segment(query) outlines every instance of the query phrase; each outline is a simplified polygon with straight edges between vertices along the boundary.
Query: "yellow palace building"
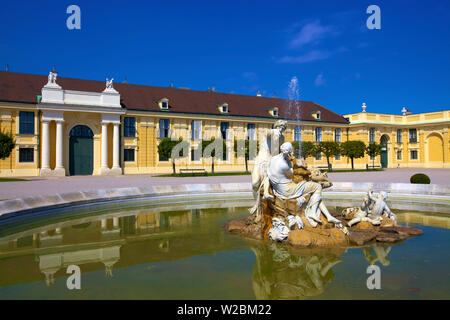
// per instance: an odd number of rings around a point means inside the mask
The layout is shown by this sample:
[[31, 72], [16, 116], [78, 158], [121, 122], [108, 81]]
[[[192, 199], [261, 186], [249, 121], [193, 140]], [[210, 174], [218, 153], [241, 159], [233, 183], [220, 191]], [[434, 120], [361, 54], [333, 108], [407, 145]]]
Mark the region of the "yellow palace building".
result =
[[[138, 174], [167, 173], [172, 171], [171, 161], [159, 158], [157, 148], [161, 139], [168, 137], [182, 138], [191, 143], [191, 155], [177, 161], [177, 169], [188, 168], [202, 168], [210, 171], [211, 158], [204, 158], [194, 152], [201, 140], [222, 137], [228, 140], [224, 159], [215, 161], [215, 171], [243, 171], [246, 167], [244, 157], [236, 157], [231, 139], [256, 139], [263, 131], [271, 128], [277, 119], [288, 120], [288, 127], [284, 134], [287, 141], [336, 141], [361, 140], [367, 144], [372, 141], [382, 144], [382, 154], [375, 159], [375, 164], [385, 167], [425, 167], [450, 168], [450, 110], [418, 114], [412, 114], [404, 109], [401, 115], [382, 114], [366, 112], [364, 104], [362, 112], [342, 116], [313, 102], [300, 101], [301, 111], [299, 122], [294, 115], [288, 115], [287, 100], [274, 97], [250, 96], [220, 93], [213, 90], [201, 91], [170, 87], [165, 88], [122, 83], [105, 82], [58, 77], [55, 71], [46, 76], [2, 71], [0, 75], [0, 131], [13, 133], [16, 145], [10, 156], [0, 161], [0, 176], [40, 176]], [[350, 161], [344, 155], [331, 159], [333, 168], [350, 168]], [[325, 156], [318, 155], [307, 159], [308, 163], [318, 166], [326, 165]], [[373, 161], [366, 156], [355, 161], [355, 168], [364, 168]]]

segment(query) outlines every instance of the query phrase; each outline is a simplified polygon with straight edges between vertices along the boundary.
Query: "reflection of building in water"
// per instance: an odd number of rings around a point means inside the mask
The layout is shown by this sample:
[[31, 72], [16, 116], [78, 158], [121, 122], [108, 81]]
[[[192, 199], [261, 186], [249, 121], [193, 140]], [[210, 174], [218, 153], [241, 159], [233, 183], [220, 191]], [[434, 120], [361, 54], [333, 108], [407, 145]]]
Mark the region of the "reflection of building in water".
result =
[[170, 240], [169, 240], [165, 239], [167, 240], [163, 240], [158, 244], [158, 248], [162, 251], [165, 252], [169, 252], [170, 248]]
[[369, 263], [370, 265], [374, 265], [377, 261], [381, 263], [383, 266], [387, 266], [391, 263], [390, 262], [389, 258], [387, 257], [392, 247], [390, 246], [385, 246], [375, 245], [371, 247], [362, 247], [361, 249], [365, 258]]
[[408, 225], [420, 224], [420, 225], [437, 227], [441, 228], [450, 229], [450, 218], [448, 215], [444, 215], [440, 216], [435, 214], [434, 215], [416, 212], [406, 212], [397, 215], [399, 223], [404, 223]]
[[255, 295], [257, 299], [303, 299], [319, 295], [324, 291], [327, 284], [332, 282], [334, 278], [332, 267], [341, 261], [340, 255], [344, 253], [346, 249], [306, 251], [308, 250], [295, 251], [291, 248], [278, 245], [273, 243], [269, 246], [259, 245], [251, 246], [256, 256], [253, 278], [253, 287]]
[[45, 246], [54, 245], [62, 243], [62, 239], [63, 237], [61, 232], [61, 228], [57, 228], [52, 232], [48, 231], [44, 231], [40, 233], [39, 241], [41, 246]]
[[182, 210], [184, 211], [163, 212], [141, 213], [120, 218], [120, 224], [122, 235], [133, 234], [138, 234], [148, 232], [153, 232], [159, 230], [161, 231], [179, 227], [185, 227], [192, 224], [192, 210]]
[[0, 287], [30, 282], [45, 280], [48, 285], [52, 285], [58, 277], [67, 278], [67, 265], [74, 264], [80, 266], [82, 273], [103, 269], [110, 277], [113, 273], [113, 269], [152, 262], [180, 259], [195, 255], [210, 254], [215, 252], [229, 250], [236, 246], [245, 247], [240, 242], [232, 243], [222, 241], [222, 232], [210, 234], [209, 224], [203, 221], [228, 213], [226, 209], [207, 209], [203, 203], [200, 208], [192, 209], [186, 205], [180, 206], [182, 210], [161, 213], [159, 208], [144, 208], [109, 213], [99, 216], [90, 216], [44, 225], [34, 225], [31, 229], [4, 236], [0, 240], [0, 273], [9, 277], [0, 277]]
[[101, 219], [101, 233], [103, 237], [115, 237], [119, 235], [120, 235], [119, 218], [117, 217], [113, 217], [115, 218], [105, 219]]
[[161, 226], [168, 229], [180, 227], [184, 227], [188, 226], [192, 224], [192, 211], [190, 210], [184, 210], [182, 211], [166, 212], [162, 212], [160, 213], [161, 217]]
[[54, 274], [62, 268], [64, 273], [66, 269], [69, 265], [78, 265], [82, 269], [82, 265], [84, 264], [100, 262], [104, 264], [105, 270], [107, 276], [112, 276], [112, 267], [120, 258], [120, 245], [109, 247], [64, 252], [51, 254], [46, 254], [38, 256], [39, 260], [39, 269], [45, 276], [47, 286], [48, 285], [54, 285]]
[[136, 216], [137, 224], [138, 228], [143, 230], [159, 228], [160, 226], [160, 214], [158, 213], [149, 213], [145, 214], [140, 214]]

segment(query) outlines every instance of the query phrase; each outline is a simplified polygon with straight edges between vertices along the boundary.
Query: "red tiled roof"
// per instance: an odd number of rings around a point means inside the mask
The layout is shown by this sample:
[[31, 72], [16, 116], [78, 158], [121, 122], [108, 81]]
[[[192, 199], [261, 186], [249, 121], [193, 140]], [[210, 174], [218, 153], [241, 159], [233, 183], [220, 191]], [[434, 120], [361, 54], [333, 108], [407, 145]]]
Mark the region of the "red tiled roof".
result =
[[[267, 109], [275, 106], [279, 107], [279, 118], [288, 119], [295, 119], [295, 115], [288, 116], [288, 100], [278, 98], [274, 98], [229, 94], [217, 92], [200, 91], [172, 88], [158, 87], [120, 83], [114, 83], [114, 88], [120, 93], [122, 106], [128, 109], [138, 110], [159, 111], [158, 101], [163, 98], [169, 98], [169, 112], [207, 114], [220, 115], [217, 105], [228, 102], [228, 115], [233, 116], [242, 116], [272, 118], [268, 113]], [[47, 76], [0, 71], [0, 101], [31, 103], [37, 103], [36, 96], [41, 94], [41, 90], [48, 80]], [[310, 113], [314, 111], [321, 111], [321, 122], [347, 123], [346, 119], [336, 113], [310, 101], [300, 101], [301, 109], [300, 120], [309, 121], [317, 121]], [[101, 92], [105, 87], [105, 81], [97, 81], [57, 77], [57, 82], [63, 89], [70, 90]]]

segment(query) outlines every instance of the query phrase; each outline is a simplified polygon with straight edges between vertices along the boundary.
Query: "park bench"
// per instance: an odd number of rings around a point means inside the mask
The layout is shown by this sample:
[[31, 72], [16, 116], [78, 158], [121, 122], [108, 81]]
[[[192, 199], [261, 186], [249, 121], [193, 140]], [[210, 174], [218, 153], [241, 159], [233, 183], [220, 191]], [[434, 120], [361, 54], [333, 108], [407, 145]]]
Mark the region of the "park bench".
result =
[[323, 170], [330, 170], [331, 172], [332, 168], [332, 164], [328, 165], [330, 166], [317, 166], [318, 169]]
[[196, 174], [202, 174], [207, 175], [207, 171], [204, 169], [180, 169], [180, 174], [188, 173], [193, 175]]
[[366, 164], [366, 168], [367, 170], [372, 169], [382, 169], [382, 166], [380, 165], [372, 165]]

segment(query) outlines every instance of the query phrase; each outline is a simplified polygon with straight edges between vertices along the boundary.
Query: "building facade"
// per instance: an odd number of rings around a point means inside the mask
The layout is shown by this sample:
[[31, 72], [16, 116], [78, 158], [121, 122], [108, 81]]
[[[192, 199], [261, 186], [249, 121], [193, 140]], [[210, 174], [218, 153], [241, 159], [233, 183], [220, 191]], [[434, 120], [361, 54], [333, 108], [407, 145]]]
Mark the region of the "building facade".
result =
[[[381, 143], [383, 151], [373, 162], [388, 167], [450, 167], [450, 110], [419, 114], [393, 115], [363, 112], [341, 116], [313, 102], [301, 101], [300, 120], [288, 113], [287, 101], [282, 99], [219, 93], [214, 91], [196, 91], [183, 88], [163, 88], [122, 83], [104, 82], [65, 78], [58, 78], [56, 72], [51, 72], [48, 77], [44, 76], [0, 71], [0, 130], [13, 133], [16, 145], [9, 158], [0, 159], [0, 176], [79, 175], [100, 175], [168, 173], [172, 171], [172, 162], [159, 157], [157, 149], [161, 139], [168, 137], [189, 141], [190, 154], [176, 161], [176, 168], [202, 168], [210, 171], [212, 159], [203, 157], [196, 151], [203, 140], [222, 137], [228, 141], [224, 159], [215, 161], [215, 171], [245, 171], [245, 158], [237, 156], [233, 146], [235, 140], [249, 139], [254, 141], [279, 119], [287, 119], [288, 125], [285, 135], [287, 141], [334, 141], [341, 142], [352, 140]], [[350, 168], [350, 162], [345, 156], [331, 158], [333, 168]], [[312, 166], [326, 166], [326, 158], [321, 154], [306, 159]], [[364, 168], [373, 161], [366, 156], [355, 160], [355, 168]], [[247, 162], [251, 170], [252, 159]]]

